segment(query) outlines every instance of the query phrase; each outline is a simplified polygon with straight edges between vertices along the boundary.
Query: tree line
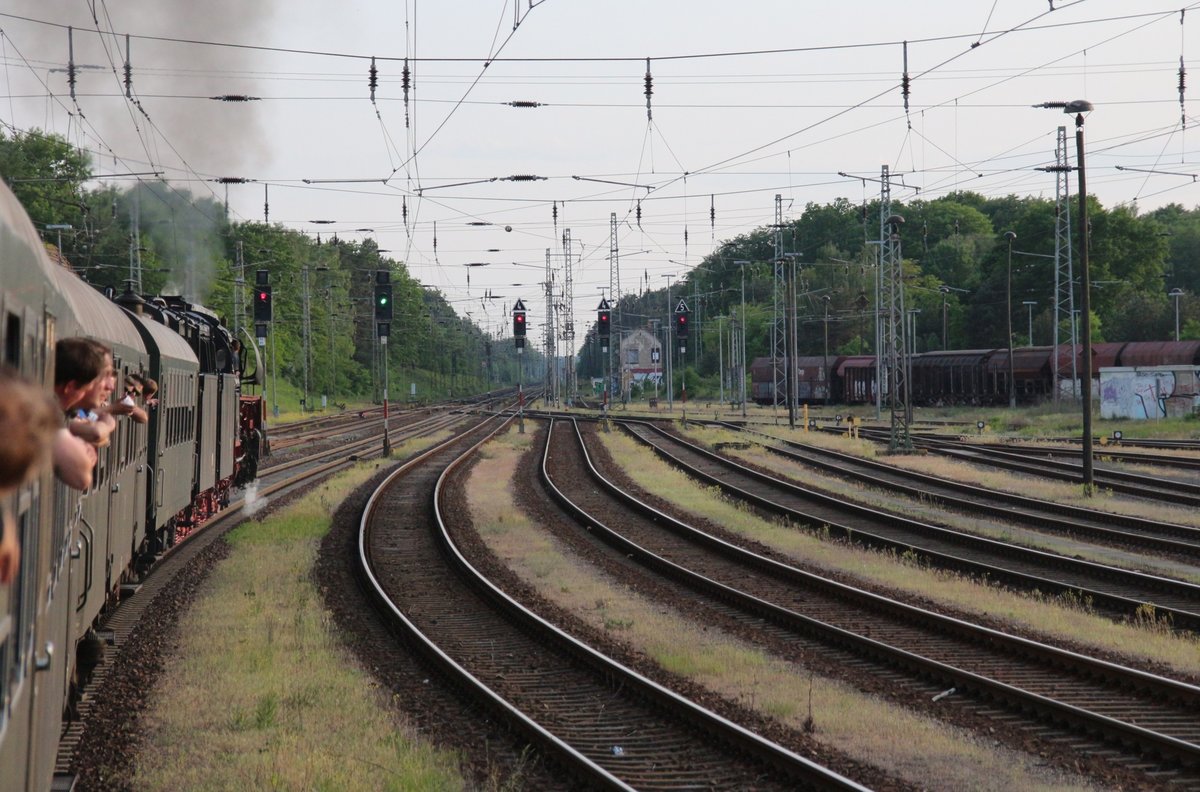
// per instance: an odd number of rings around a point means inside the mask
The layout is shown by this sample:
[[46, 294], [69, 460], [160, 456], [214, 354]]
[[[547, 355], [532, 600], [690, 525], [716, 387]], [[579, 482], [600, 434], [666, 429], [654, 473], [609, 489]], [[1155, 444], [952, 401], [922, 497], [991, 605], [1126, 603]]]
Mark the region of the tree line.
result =
[[[891, 212], [905, 218], [900, 230], [906, 307], [915, 326], [914, 350], [1006, 348], [1009, 248], [1004, 232], [1012, 231], [1012, 322], [1014, 346], [1049, 345], [1054, 337], [1056, 204], [1053, 200], [1028, 196], [987, 197], [971, 192], [955, 192], [938, 199], [891, 203]], [[1200, 209], [1173, 204], [1142, 214], [1132, 204], [1106, 208], [1091, 196], [1088, 202], [1092, 340], [1097, 341], [1173, 340], [1178, 306], [1181, 339], [1200, 339]], [[784, 223], [781, 235], [784, 260], [795, 263], [799, 354], [809, 355], [875, 354], [874, 319], [880, 213], [878, 201], [856, 204], [842, 198], [826, 204], [809, 203], [800, 216]], [[684, 297], [692, 311], [686, 366], [676, 362], [677, 376], [688, 376], [689, 393], [706, 383], [713, 391], [720, 360], [718, 338], [725, 338], [724, 360], [729, 361], [729, 327], [744, 319], [747, 357], [770, 356], [770, 330], [774, 314], [775, 228], [763, 227], [724, 242], [670, 288], [673, 303]], [[670, 323], [665, 287], [622, 296], [617, 309], [622, 330]], [[1071, 198], [1071, 225], [1075, 307], [1080, 307], [1077, 198]], [[594, 326], [580, 360], [581, 376], [600, 376], [602, 361], [589, 347], [595, 345]], [[1065, 320], [1059, 330], [1060, 344], [1071, 337]]]
[[[236, 282], [243, 280], [241, 322], [253, 335], [251, 298], [257, 270], [266, 270], [273, 288], [274, 317], [270, 347], [277, 362], [273, 375], [310, 395], [327, 394], [340, 401], [349, 398], [382, 398], [382, 367], [374, 317], [373, 294], [376, 270], [388, 270], [393, 288], [393, 317], [386, 351], [392, 399], [406, 397], [409, 382], [418, 382], [418, 397], [429, 398], [475, 393], [516, 382], [518, 359], [513, 348], [458, 313], [442, 293], [418, 283], [401, 262], [383, 254], [373, 240], [347, 241], [332, 235], [310, 235], [275, 224], [230, 221], [223, 202], [211, 196], [198, 196], [165, 182], [140, 179], [127, 186], [87, 187], [94, 175], [90, 158], [60, 136], [33, 131], [0, 136], [0, 175], [12, 189], [47, 242], [56, 246], [75, 272], [97, 287], [124, 291], [140, 276], [142, 294], [180, 295], [210, 307], [234, 330]], [[304, 310], [306, 281], [309, 324], [307, 361], [305, 353]], [[525, 366], [539, 367], [537, 350], [528, 349]]]

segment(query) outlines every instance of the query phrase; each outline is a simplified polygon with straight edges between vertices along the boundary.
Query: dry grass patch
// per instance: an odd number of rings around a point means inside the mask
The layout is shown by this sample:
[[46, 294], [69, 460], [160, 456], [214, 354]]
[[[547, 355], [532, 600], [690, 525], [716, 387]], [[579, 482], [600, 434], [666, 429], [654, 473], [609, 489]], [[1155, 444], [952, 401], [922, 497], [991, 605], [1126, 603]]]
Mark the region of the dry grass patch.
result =
[[473, 522], [489, 546], [518, 575], [537, 588], [543, 596], [600, 629], [608, 630], [670, 671], [684, 675], [730, 699], [769, 715], [796, 729], [804, 729], [811, 710], [814, 738], [852, 757], [928, 788], [990, 790], [1089, 789], [1087, 782], [1045, 771], [1038, 758], [1000, 749], [972, 735], [863, 694], [836, 680], [813, 676], [801, 666], [780, 659], [711, 628], [704, 629], [653, 600], [647, 600], [563, 552], [550, 532], [534, 525], [515, 505], [507, 484], [529, 439], [511, 432], [494, 441], [491, 455], [474, 467], [467, 490]]
[[1043, 634], [1062, 637], [1078, 643], [1166, 664], [1188, 674], [1200, 674], [1200, 639], [1169, 636], [1160, 629], [1118, 624], [1078, 607], [1062, 607], [1062, 603], [980, 584], [957, 575], [896, 562], [895, 556], [822, 540], [819, 535], [760, 518], [739, 502], [727, 500], [717, 488], [705, 488], [657, 458], [651, 451], [622, 433], [598, 435], [611, 454], [642, 487], [683, 511], [718, 523], [729, 530], [769, 546], [797, 562], [851, 575], [869, 585], [882, 586], [924, 597], [950, 607], [1010, 621]]
[[246, 522], [228, 535], [235, 552], [215, 568], [202, 594], [183, 621], [177, 659], [163, 674], [144, 722], [145, 743], [138, 754], [134, 789], [212, 789], [403, 790], [464, 788], [454, 755], [434, 750], [393, 719], [370, 678], [341, 645], [310, 576], [320, 539], [329, 529], [331, 512], [342, 496], [377, 472], [376, 464], [362, 464], [320, 486], [280, 514], [261, 522]]
[[[1090, 497], [1084, 494], [1081, 486], [1073, 483], [1020, 475], [983, 465], [976, 465], [941, 456], [917, 454], [879, 457], [877, 445], [872, 442], [819, 433], [810, 433], [784, 428], [772, 427], [761, 431], [774, 437], [836, 451], [867, 459], [880, 459], [899, 469], [915, 471], [947, 480], [961, 482], [1009, 493], [1122, 515], [1139, 517], [1182, 525], [1200, 527], [1200, 512], [1194, 509], [1178, 507], [1169, 504], [1122, 498], [1105, 489]], [[741, 435], [727, 430], [714, 430], [703, 427], [690, 427], [684, 434], [700, 443], [728, 442]], [[759, 449], [760, 456], [747, 459], [771, 467], [778, 467], [784, 458]], [[814, 474], [811, 469], [796, 465], [808, 478]], [[1152, 473], [1161, 475], [1162, 469], [1149, 469]], [[752, 440], [752, 436], [741, 436], [742, 441]], [[754, 441], [757, 447], [764, 444]]]
[[844, 480], [774, 453], [760, 445], [745, 450], [727, 449], [726, 453], [735, 458], [774, 472], [778, 476], [792, 480], [800, 486], [811, 486], [851, 502], [880, 509], [905, 517], [1000, 541], [1097, 562], [1200, 583], [1200, 567], [1188, 563], [1122, 549], [1109, 547], [1045, 531], [1024, 528], [999, 520], [992, 520], [975, 513], [951, 512], [924, 499], [914, 499], [904, 494], [870, 488], [857, 482]]

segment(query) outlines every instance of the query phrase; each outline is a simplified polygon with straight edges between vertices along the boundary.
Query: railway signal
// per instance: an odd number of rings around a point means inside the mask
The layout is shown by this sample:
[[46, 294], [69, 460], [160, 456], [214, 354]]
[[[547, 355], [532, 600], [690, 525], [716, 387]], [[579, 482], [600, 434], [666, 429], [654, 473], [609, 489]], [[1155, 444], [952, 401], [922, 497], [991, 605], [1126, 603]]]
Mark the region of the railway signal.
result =
[[264, 283], [255, 286], [253, 315], [255, 323], [269, 324], [273, 318], [272, 295], [272, 286]]
[[690, 310], [684, 300], [681, 298], [675, 309], [675, 323], [676, 337], [680, 343], [679, 346], [681, 353], [686, 351], [686, 343], [689, 333], [689, 318]]
[[609, 348], [609, 339], [611, 335], [611, 306], [606, 298], [602, 298], [597, 309], [597, 335], [600, 342], [600, 346], [603, 352], [607, 352]]
[[526, 310], [523, 301], [518, 299], [512, 308], [513, 334], [518, 351], [524, 347], [527, 329]]
[[376, 283], [374, 289], [375, 320], [382, 322], [389, 322], [393, 319], [392, 288], [390, 281], [390, 273], [386, 270], [377, 270], [376, 275]]

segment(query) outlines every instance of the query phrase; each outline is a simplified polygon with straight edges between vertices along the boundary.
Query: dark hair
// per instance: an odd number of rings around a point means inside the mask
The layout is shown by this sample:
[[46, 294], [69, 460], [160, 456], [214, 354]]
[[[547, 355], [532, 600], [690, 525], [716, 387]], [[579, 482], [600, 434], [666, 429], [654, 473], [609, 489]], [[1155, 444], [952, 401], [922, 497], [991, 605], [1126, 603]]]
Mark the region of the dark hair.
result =
[[110, 353], [107, 347], [90, 339], [78, 337], [60, 339], [56, 344], [55, 357], [55, 385], [64, 385], [72, 381], [83, 384], [92, 382], [104, 372], [105, 356]]
[[15, 487], [23, 482], [31, 470], [40, 465], [49, 453], [55, 431], [60, 425], [60, 414], [56, 403], [50, 395], [8, 366], [0, 364], [0, 432], [6, 440], [0, 447], [0, 489]]

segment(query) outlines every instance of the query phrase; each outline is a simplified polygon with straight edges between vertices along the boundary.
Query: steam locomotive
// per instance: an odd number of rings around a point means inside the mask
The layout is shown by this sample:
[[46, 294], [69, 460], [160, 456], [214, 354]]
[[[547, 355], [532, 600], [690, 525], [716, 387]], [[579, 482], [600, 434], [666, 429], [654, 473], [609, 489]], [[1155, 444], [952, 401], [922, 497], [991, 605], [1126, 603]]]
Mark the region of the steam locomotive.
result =
[[157, 380], [161, 389], [146, 425], [121, 418], [108, 446], [100, 450], [91, 490], [81, 494], [67, 489], [48, 472], [21, 488], [8, 505], [18, 527], [22, 555], [15, 582], [0, 589], [0, 791], [51, 789], [60, 736], [102, 647], [94, 629], [103, 615], [133, 589], [155, 559], [228, 502], [232, 489], [253, 479], [266, 444], [263, 398], [243, 395], [231, 335], [211, 311], [178, 298], [145, 299], [131, 293], [115, 297], [96, 290], [50, 256], [22, 207], [8, 188], [0, 184], [0, 347], [4, 362], [50, 390], [54, 381], [56, 339], [86, 335], [111, 347], [118, 383], [133, 372]]

